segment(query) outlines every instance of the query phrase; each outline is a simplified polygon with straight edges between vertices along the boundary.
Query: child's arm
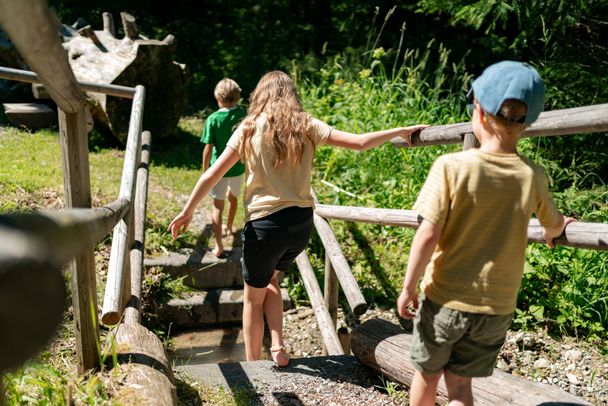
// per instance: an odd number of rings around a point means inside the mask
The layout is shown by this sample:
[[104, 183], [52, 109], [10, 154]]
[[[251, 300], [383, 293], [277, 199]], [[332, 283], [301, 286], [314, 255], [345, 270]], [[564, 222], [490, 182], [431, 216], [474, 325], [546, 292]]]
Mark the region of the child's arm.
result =
[[182, 210], [172, 221], [166, 230], [170, 232], [175, 240], [180, 232], [185, 232], [192, 218], [194, 210], [199, 202], [224, 175], [240, 158], [239, 153], [228, 146], [213, 165], [201, 175], [190, 196], [186, 204]]
[[420, 278], [427, 266], [431, 258], [432, 254], [441, 234], [442, 227], [434, 224], [426, 220], [423, 220], [416, 233], [411, 247], [406, 274], [402, 290], [397, 302], [397, 308], [400, 316], [407, 319], [412, 319], [415, 315], [409, 311], [408, 307], [411, 302], [415, 310], [418, 308], [418, 299], [416, 289]]
[[386, 130], [378, 131], [361, 134], [355, 134], [334, 129], [330, 132], [327, 142], [327, 144], [356, 150], [366, 150], [377, 146], [395, 137], [401, 137], [405, 139], [408, 144], [411, 144], [411, 135], [416, 132], [428, 127], [428, 125], [414, 125], [416, 126], [402, 127]]
[[205, 144], [202, 155], [202, 171], [204, 172], [209, 168], [210, 160], [211, 162], [213, 144]]
[[567, 217], [560, 213], [557, 221], [553, 226], [547, 227], [543, 227], [543, 236], [547, 244], [550, 248], [554, 248], [555, 244], [553, 240], [561, 235], [564, 232], [566, 225], [573, 222], [577, 220], [571, 217]]

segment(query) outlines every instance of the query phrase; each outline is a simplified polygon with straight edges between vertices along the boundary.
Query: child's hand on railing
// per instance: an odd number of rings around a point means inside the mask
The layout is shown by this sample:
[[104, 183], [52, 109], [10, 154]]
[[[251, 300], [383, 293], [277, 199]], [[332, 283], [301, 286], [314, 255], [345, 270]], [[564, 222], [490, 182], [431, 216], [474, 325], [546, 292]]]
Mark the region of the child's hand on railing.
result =
[[407, 127], [403, 127], [404, 132], [401, 136], [405, 141], [408, 146], [411, 147], [412, 145], [411, 137], [416, 134], [417, 135], [419, 135], [422, 130], [428, 127], [429, 127], [429, 125], [423, 124], [418, 124], [420, 125], [416, 125]]
[[192, 219], [192, 215], [182, 211], [174, 218], [170, 224], [167, 229], [172, 235], [175, 240], [180, 233], [184, 233], [187, 229]]

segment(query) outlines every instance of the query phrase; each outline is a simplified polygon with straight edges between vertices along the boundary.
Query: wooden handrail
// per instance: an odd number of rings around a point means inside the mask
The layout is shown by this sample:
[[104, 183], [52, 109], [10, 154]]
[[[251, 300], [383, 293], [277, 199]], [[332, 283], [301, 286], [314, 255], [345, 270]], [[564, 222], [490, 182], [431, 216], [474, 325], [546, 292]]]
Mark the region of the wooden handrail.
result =
[[0, 1], [0, 24], [7, 33], [21, 55], [30, 67], [38, 73], [40, 80], [44, 85], [51, 97], [60, 109], [67, 113], [75, 113], [85, 108], [85, 98], [79, 87], [69, 64], [66, 52], [61, 44], [54, 19], [44, 0], [21, 0], [19, 1]]
[[346, 260], [340, 248], [339, 244], [328, 223], [322, 218], [315, 213], [314, 218], [315, 227], [334, 269], [348, 303], [352, 311], [356, 315], [361, 315], [367, 311], [368, 305]]
[[[522, 137], [556, 136], [608, 131], [608, 103], [589, 106], [548, 111], [541, 113], [538, 120], [522, 133]], [[416, 147], [433, 145], [461, 143], [466, 134], [472, 134], [471, 122], [428, 127], [412, 137], [412, 145]], [[395, 138], [391, 141], [395, 147], [409, 147], [402, 138]]]
[[296, 257], [296, 263], [302, 277], [302, 281], [306, 290], [316, 317], [317, 321], [323, 340], [326, 349], [329, 355], [343, 355], [344, 353], [340, 341], [336, 332], [334, 323], [325, 305], [324, 300], [306, 251], [304, 251]]
[[87, 209], [77, 208], [60, 211], [39, 211], [34, 213], [12, 214], [0, 215], [0, 270], [10, 263], [12, 264], [32, 258], [60, 267], [72, 258], [87, 249], [92, 247], [107, 235], [117, 222], [123, 217], [130, 207], [130, 203], [125, 199], [118, 199], [104, 207]]
[[142, 143], [140, 163], [137, 173], [137, 178], [135, 198], [135, 203], [133, 207], [134, 219], [134, 242], [131, 247], [130, 252], [131, 281], [130, 285], [131, 289], [129, 302], [125, 311], [125, 322], [141, 323], [141, 297], [142, 279], [144, 268], [145, 225], [147, 206], [148, 180], [150, 158], [151, 140], [151, 135], [149, 131], [142, 132]]
[[[324, 218], [368, 223], [413, 228], [417, 228], [422, 220], [415, 211], [411, 210], [383, 209], [351, 206], [317, 205], [315, 213]], [[575, 222], [568, 225], [564, 233], [555, 240], [556, 244], [565, 246], [601, 250], [608, 250], [608, 223]], [[528, 228], [528, 242], [542, 243], [546, 242], [542, 236], [542, 229], [537, 219], [531, 219]]]
[[[122, 299], [126, 292], [124, 288], [127, 254], [130, 244], [129, 230], [128, 223], [131, 219], [131, 214], [126, 218], [120, 221], [115, 228], [113, 237], [102, 311], [102, 322], [107, 325], [113, 325], [118, 323], [125, 304]], [[145, 95], [145, 88], [138, 84], [133, 100], [124, 161], [120, 192], [119, 196], [131, 202], [134, 201], [136, 174], [139, 163], [141, 148], [141, 134]]]
[[[102, 84], [84, 81], [77, 81], [77, 84], [82, 91], [106, 94], [106, 95], [131, 99], [135, 96], [135, 88], [131, 87], [108, 84]], [[29, 83], [39, 83], [42, 81], [35, 72], [4, 67], [0, 67], [0, 78], [10, 80], [19, 81]]]

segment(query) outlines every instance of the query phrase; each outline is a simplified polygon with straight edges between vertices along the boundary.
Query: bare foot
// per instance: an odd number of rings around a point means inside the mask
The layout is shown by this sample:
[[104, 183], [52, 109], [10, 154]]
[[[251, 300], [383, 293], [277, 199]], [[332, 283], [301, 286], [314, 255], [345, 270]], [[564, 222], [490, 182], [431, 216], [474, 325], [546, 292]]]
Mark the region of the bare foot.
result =
[[222, 246], [217, 246], [212, 250], [212, 254], [219, 258], [223, 255], [224, 251]]
[[273, 360], [278, 367], [286, 367], [289, 363], [290, 358], [288, 353], [286, 351], [284, 346], [279, 346], [281, 347], [274, 348], [270, 348], [271, 355]]
[[233, 227], [227, 227], [226, 225], [222, 225], [222, 235], [223, 237], [230, 236], [235, 234], [235, 231]]

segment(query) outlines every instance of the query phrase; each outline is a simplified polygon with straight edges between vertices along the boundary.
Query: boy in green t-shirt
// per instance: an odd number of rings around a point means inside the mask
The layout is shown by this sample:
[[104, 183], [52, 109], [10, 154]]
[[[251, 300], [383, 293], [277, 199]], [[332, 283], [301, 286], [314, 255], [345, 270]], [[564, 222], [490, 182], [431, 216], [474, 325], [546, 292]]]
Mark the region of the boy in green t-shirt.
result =
[[[231, 79], [225, 78], [217, 83], [214, 92], [219, 108], [207, 118], [201, 140], [205, 145], [202, 155], [202, 168], [203, 172], [214, 163], [224, 150], [234, 128], [246, 115], [246, 110], [236, 105], [240, 99], [241, 89], [235, 81]], [[212, 252], [217, 258], [223, 254], [222, 236], [224, 232], [222, 225], [222, 214], [224, 207], [224, 201], [227, 195], [229, 203], [225, 234], [234, 234], [233, 224], [238, 204], [237, 199], [240, 193], [245, 168], [243, 163], [237, 162], [211, 190], [209, 194], [213, 199], [213, 212], [212, 217], [214, 236], [216, 245]]]
[[[402, 291], [397, 302], [399, 315], [408, 319], [414, 318], [410, 305], [417, 310], [410, 356], [416, 371], [411, 385], [410, 400], [412, 405], [434, 405], [438, 381], [444, 374], [450, 405], [473, 405], [472, 378], [491, 375], [511, 321], [523, 272], [528, 225], [531, 214], [535, 213], [544, 229], [544, 237], [549, 247], [574, 219], [563, 216], [556, 207], [549, 191], [544, 170], [517, 152], [517, 142], [522, 132], [537, 119], [544, 106], [544, 83], [536, 71], [526, 63], [503, 61], [488, 67], [472, 86], [474, 98], [472, 121], [473, 132], [480, 143], [480, 148], [444, 155], [436, 160], [414, 206], [423, 219], [413, 241]], [[425, 295], [419, 309], [416, 288], [424, 272], [420, 289]]]

